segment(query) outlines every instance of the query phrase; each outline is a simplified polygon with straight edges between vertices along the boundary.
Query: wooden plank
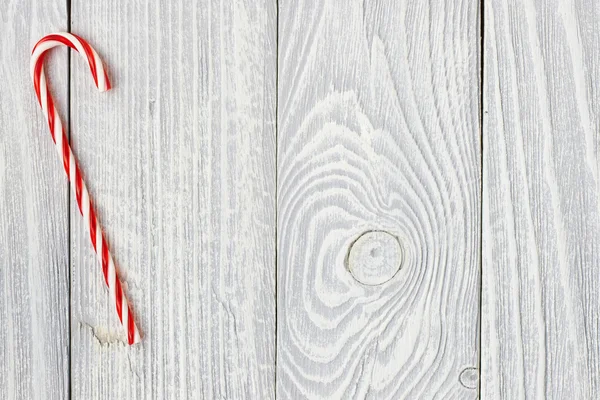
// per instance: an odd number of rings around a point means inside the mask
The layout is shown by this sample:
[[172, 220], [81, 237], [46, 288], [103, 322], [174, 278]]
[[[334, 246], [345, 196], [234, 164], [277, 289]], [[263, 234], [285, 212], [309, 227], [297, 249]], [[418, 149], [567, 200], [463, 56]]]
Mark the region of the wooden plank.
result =
[[482, 316], [482, 399], [565, 398], [600, 399], [600, 327], [598, 318], [600, 306], [600, 209], [599, 162], [600, 46], [599, 35], [600, 3], [590, 0], [543, 1], [525, 0], [489, 0], [485, 2], [484, 87], [483, 299]]
[[[37, 102], [29, 72], [31, 48], [43, 35], [67, 26], [67, 13], [64, 1], [28, 2], [1, 0], [0, 5], [0, 80], [2, 84], [0, 97], [0, 399], [63, 399], [68, 396], [69, 374], [69, 358], [68, 219], [66, 179], [50, 135], [47, 123]], [[67, 66], [67, 49], [53, 51], [45, 67], [59, 110], [66, 111], [68, 71]], [[66, 122], [66, 113], [61, 111], [61, 116]]]
[[89, 38], [106, 60], [115, 89], [103, 95], [95, 91], [85, 63], [78, 59], [72, 60], [73, 141], [114, 254], [143, 337], [142, 344], [129, 348], [121, 342], [125, 338], [102, 280], [102, 275], [75, 207], [72, 207], [73, 343], [73, 397], [78, 398], [247, 398], [274, 399], [275, 345], [275, 105], [276, 49], [276, 6], [274, 1], [153, 2], [108, 0], [101, 2], [72, 1], [72, 31]]
[[[479, 24], [477, 1], [417, 1], [339, 2], [279, 2], [278, 178], [278, 332], [277, 393], [280, 398], [390, 399], [477, 398], [480, 227]], [[363, 233], [373, 231], [373, 236], [355, 242]], [[401, 271], [392, 275], [400, 259]], [[354, 276], [372, 285], [360, 284]], [[348, 255], [350, 246], [357, 253]]]

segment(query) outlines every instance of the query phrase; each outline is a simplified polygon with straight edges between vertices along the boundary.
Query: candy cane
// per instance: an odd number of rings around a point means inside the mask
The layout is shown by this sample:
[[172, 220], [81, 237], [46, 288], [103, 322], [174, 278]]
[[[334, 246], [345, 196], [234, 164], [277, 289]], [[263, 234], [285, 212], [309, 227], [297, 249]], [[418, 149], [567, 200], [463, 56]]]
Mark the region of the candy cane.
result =
[[68, 33], [58, 33], [45, 36], [33, 48], [30, 67], [36, 94], [40, 105], [48, 122], [51, 135], [59, 155], [62, 159], [65, 171], [75, 194], [80, 213], [89, 232], [91, 241], [102, 267], [104, 278], [112, 299], [115, 303], [117, 313], [122, 324], [127, 331], [127, 338], [130, 345], [140, 341], [140, 336], [134, 320], [120, 281], [117, 277], [113, 259], [108, 249], [106, 240], [98, 220], [86, 186], [82, 178], [79, 166], [68, 143], [65, 131], [51, 95], [48, 89], [43, 65], [46, 52], [52, 48], [61, 45], [65, 45], [75, 50], [87, 59], [92, 74], [97, 87], [101, 92], [108, 91], [111, 87], [101, 60], [95, 50], [85, 41], [76, 35]]

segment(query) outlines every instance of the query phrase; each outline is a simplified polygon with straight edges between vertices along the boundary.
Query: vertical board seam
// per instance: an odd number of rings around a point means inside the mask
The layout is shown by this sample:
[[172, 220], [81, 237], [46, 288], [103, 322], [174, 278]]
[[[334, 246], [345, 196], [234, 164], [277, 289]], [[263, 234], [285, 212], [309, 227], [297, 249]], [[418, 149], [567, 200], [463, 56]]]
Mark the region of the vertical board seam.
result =
[[278, 158], [278, 133], [279, 107], [279, 20], [279, 0], [275, 0], [276, 11], [275, 42], [276, 49], [275, 54], [276, 61], [275, 80], [275, 161], [275, 227], [274, 231], [275, 247], [275, 334], [274, 369], [274, 396], [277, 400], [277, 382], [278, 342], [278, 278], [279, 274], [278, 257], [278, 199], [279, 201], [278, 182], [279, 165]]
[[485, 53], [485, 0], [480, 0], [480, 16], [479, 20], [480, 40], [480, 80], [479, 84], [480, 98], [480, 103], [479, 108], [480, 114], [479, 118], [480, 128], [480, 160], [481, 164], [480, 171], [481, 176], [480, 189], [480, 194], [479, 227], [480, 231], [479, 256], [480, 266], [479, 289], [478, 347], [478, 399], [481, 399], [481, 391], [483, 371], [482, 366], [482, 347], [483, 339], [482, 335], [483, 331], [482, 327], [483, 319], [483, 275], [484, 271], [483, 258], [483, 210], [484, 170], [484, 95]]

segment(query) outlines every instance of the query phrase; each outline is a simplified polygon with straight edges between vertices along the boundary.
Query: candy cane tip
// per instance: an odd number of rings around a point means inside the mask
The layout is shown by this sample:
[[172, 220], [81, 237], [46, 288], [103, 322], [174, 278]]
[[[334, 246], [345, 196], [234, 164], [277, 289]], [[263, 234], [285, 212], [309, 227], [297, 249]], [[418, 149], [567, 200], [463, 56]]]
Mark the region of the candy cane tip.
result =
[[128, 344], [133, 345], [141, 342], [141, 338], [137, 329], [136, 329], [133, 337], [133, 341]]
[[97, 89], [101, 92], [106, 92], [112, 89], [112, 87], [110, 83], [106, 77], [104, 80], [104, 84], [100, 84]]
[[99, 80], [98, 85], [98, 90], [101, 92], [106, 92], [110, 90], [111, 89], [111, 85], [106, 76], [105, 76], [103, 80]]

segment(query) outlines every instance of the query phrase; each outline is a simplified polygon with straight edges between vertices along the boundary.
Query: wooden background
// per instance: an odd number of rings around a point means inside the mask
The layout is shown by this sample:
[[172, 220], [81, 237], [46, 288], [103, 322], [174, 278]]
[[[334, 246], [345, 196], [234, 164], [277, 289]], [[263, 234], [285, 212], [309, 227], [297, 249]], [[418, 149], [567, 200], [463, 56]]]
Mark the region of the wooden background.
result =
[[[600, 3], [594, 0], [376, 0], [99, 1], [55, 0], [31, 2], [0, 0], [0, 331], [0, 399], [599, 399], [600, 389]], [[50, 82], [92, 195], [143, 336], [142, 344], [128, 347], [35, 97], [28, 69], [30, 50], [42, 34], [68, 30], [87, 38], [104, 58], [115, 89], [103, 94], [96, 92], [85, 62], [74, 52], [55, 50], [48, 64]]]

